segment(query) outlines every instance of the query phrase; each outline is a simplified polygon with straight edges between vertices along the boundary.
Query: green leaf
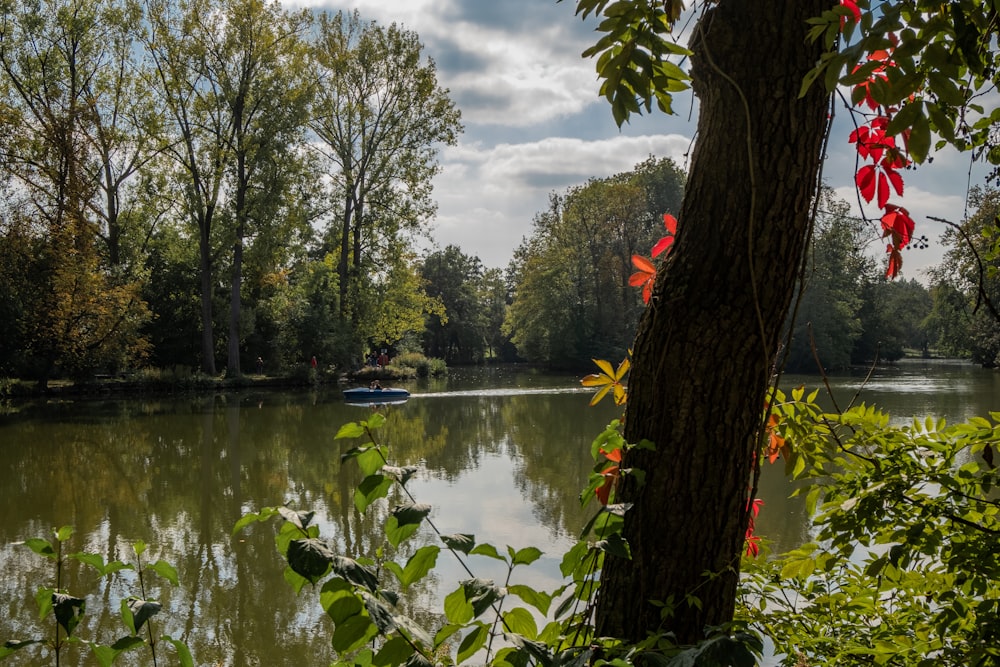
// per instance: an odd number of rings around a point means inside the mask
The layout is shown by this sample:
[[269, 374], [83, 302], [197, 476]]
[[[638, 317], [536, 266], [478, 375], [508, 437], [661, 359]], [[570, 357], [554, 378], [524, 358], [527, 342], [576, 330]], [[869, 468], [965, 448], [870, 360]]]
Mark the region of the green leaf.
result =
[[118, 561], [112, 561], [106, 565], [102, 555], [94, 553], [75, 553], [68, 556], [68, 557], [90, 566], [96, 570], [102, 576], [106, 576], [124, 569], [135, 569], [131, 565]]
[[44, 643], [44, 640], [38, 639], [34, 639], [30, 640], [7, 640], [0, 648], [0, 660], [12, 654], [17, 651], [32, 645], [37, 644]]
[[141, 556], [147, 549], [147, 545], [144, 541], [140, 540], [136, 540], [131, 544], [133, 551], [137, 556]]
[[373, 474], [364, 478], [360, 484], [356, 487], [354, 495], [354, 504], [359, 513], [364, 513], [369, 506], [378, 499], [387, 496], [392, 484], [392, 479], [380, 474]]
[[464, 637], [459, 647], [457, 657], [457, 664], [460, 664], [469, 658], [482, 648], [485, 644], [489, 634], [488, 626], [480, 623], [475, 626], [471, 632]]
[[171, 583], [175, 587], [179, 585], [178, 575], [176, 569], [169, 563], [161, 559], [146, 567]]
[[497, 550], [493, 545], [486, 543], [478, 545], [469, 552], [470, 555], [482, 555], [505, 562], [506, 560]]
[[376, 447], [370, 447], [358, 454], [356, 461], [363, 475], [368, 476], [377, 474], [386, 463], [384, 455], [380, 448]]
[[413, 654], [414, 650], [407, 640], [400, 636], [395, 636], [386, 641], [374, 657], [372, 663], [378, 667], [388, 667], [401, 664], [405, 661]]
[[928, 120], [926, 116], [921, 114], [914, 120], [908, 142], [909, 155], [915, 162], [919, 164], [924, 162], [929, 152], [931, 141], [931, 132]]
[[75, 597], [67, 594], [55, 592], [51, 595], [52, 603], [52, 607], [58, 623], [65, 631], [70, 637], [85, 613], [86, 609], [86, 604], [84, 599]]
[[408, 560], [405, 567], [397, 575], [400, 580], [401, 585], [405, 588], [420, 580], [430, 572], [436, 564], [436, 560], [441, 548], [435, 545], [428, 545], [417, 550]]
[[29, 538], [22, 543], [36, 553], [47, 558], [52, 559], [56, 559], [56, 552], [52, 544], [41, 538]]
[[55, 592], [54, 589], [44, 587], [40, 587], [35, 594], [35, 601], [39, 609], [39, 620], [44, 620], [53, 610], [53, 596]]
[[161, 639], [171, 644], [176, 652], [180, 667], [194, 667], [193, 658], [188, 647], [184, 642], [174, 639], [168, 635], [163, 635]]
[[247, 526], [253, 523], [266, 521], [277, 514], [277, 508], [271, 507], [265, 507], [258, 513], [249, 513], [244, 515], [235, 523], [231, 534], [234, 536], [244, 529]]
[[99, 663], [103, 667], [109, 667], [122, 652], [144, 645], [145, 642], [140, 638], [132, 636], [127, 636], [119, 639], [111, 646], [92, 644], [92, 650]]
[[512, 552], [511, 566], [524, 565], [529, 565], [542, 556], [543, 552], [535, 547], [526, 547], [514, 553]]
[[512, 609], [503, 615], [504, 626], [508, 631], [529, 639], [536, 639], [538, 634], [537, 625], [533, 615], [526, 609], [521, 607]]
[[529, 586], [517, 584], [507, 586], [507, 592], [517, 596], [526, 603], [539, 610], [543, 615], [547, 615], [552, 598], [546, 593], [541, 591], [537, 591]]
[[366, 434], [363, 425], [353, 422], [342, 425], [333, 439], [346, 439], [357, 438]]
[[308, 538], [290, 541], [287, 557], [288, 563], [292, 570], [313, 584], [328, 573], [335, 556], [324, 541], [314, 538]]
[[62, 526], [54, 532], [55, 539], [60, 542], [65, 542], [72, 536], [74, 532], [74, 528], [71, 526]]
[[378, 629], [368, 616], [363, 614], [358, 614], [348, 618], [336, 626], [331, 641], [333, 648], [340, 653], [346, 653], [359, 648], [378, 635]]
[[364, 607], [362, 600], [351, 585], [343, 579], [336, 577], [326, 582], [321, 590], [320, 599], [321, 606], [335, 624], [342, 623], [352, 616], [361, 613]]
[[458, 624], [453, 623], [444, 625], [435, 636], [433, 645], [436, 650], [439, 647], [453, 635], [464, 628], [464, 624]]
[[458, 628], [460, 628], [473, 619], [474, 613], [472, 605], [467, 601], [463, 587], [460, 587], [446, 596], [444, 604], [444, 609], [447, 620]]
[[392, 509], [386, 523], [385, 531], [387, 540], [396, 548], [405, 539], [409, 537], [418, 529], [420, 524], [432, 509], [431, 505], [418, 503], [407, 503], [396, 506]]
[[447, 547], [455, 551], [467, 554], [475, 545], [475, 537], [471, 534], [453, 534], [451, 535], [440, 535], [441, 539]]

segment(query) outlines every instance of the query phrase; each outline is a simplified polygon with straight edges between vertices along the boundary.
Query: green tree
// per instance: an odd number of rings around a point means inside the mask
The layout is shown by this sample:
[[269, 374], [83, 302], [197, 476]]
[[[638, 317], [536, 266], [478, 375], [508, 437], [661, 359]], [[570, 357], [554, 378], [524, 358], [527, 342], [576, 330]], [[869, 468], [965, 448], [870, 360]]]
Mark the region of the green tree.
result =
[[422, 57], [422, 47], [416, 35], [393, 24], [387, 27], [362, 20], [357, 12], [332, 15], [321, 14], [313, 51], [321, 82], [311, 127], [318, 137], [317, 149], [329, 165], [331, 214], [336, 221], [329, 230], [329, 247], [337, 251], [341, 316], [357, 326], [362, 320], [359, 297], [406, 235], [419, 231], [435, 210], [431, 196], [431, 182], [437, 171], [437, 145], [454, 143], [461, 129], [460, 114], [438, 82], [434, 62]]
[[[862, 229], [857, 220], [850, 217], [847, 203], [827, 198], [824, 204], [825, 211], [817, 217], [810, 246], [804, 267], [800, 298], [793, 312], [795, 317], [786, 368], [795, 372], [813, 372], [846, 368], [850, 365], [852, 351], [862, 331], [862, 324], [859, 315], [862, 305], [862, 279], [873, 272], [875, 262], [862, 253]], [[818, 369], [816, 356], [822, 366]]]
[[[138, 297], [139, 284], [122, 274], [119, 247], [118, 195], [135, 168], [127, 166], [142, 149], [142, 132], [125, 133], [107, 114], [110, 108], [125, 113], [141, 106], [118, 108], [115, 99], [131, 99], [133, 63], [128, 34], [131, 18], [122, 6], [114, 2], [84, 3], [71, 1], [40, 4], [9, 2], [0, 24], [0, 86], [4, 104], [4, 155], [0, 162], [11, 195], [5, 201], [8, 224], [24, 225], [24, 238], [35, 238], [34, 266], [35, 288], [40, 294], [32, 309], [20, 312], [26, 354], [39, 358], [43, 383], [57, 366], [80, 374], [100, 365], [119, 367], [141, 356], [146, 343], [135, 334], [146, 316], [145, 306]], [[123, 157], [115, 149], [128, 145]]]
[[[640, 322], [634, 346], [625, 429], [628, 442], [651, 441], [656, 449], [630, 449], [622, 465], [644, 471], [641, 485], [637, 476], [624, 477], [618, 498], [632, 507], [625, 517], [623, 535], [631, 546], [631, 559], [606, 559], [596, 611], [598, 634], [641, 641], [651, 632], [671, 632], [681, 643], [701, 640], [706, 627], [718, 627], [731, 619], [765, 423], [762, 416], [782, 329], [805, 252], [829, 115], [829, 88], [860, 83], [858, 98], [868, 95], [882, 115], [886, 138], [906, 130], [910, 158], [920, 162], [926, 158], [933, 132], [960, 147], [983, 146], [1000, 160], [1000, 150], [989, 145], [992, 116], [975, 125], [962, 125], [974, 95], [993, 85], [992, 5], [969, 0], [946, 7], [922, 0], [882, 4], [873, 12], [866, 0], [835, 5], [817, 0], [786, 0], [763, 8], [742, 0], [723, 0], [704, 9], [690, 38], [689, 71], [667, 61], [671, 53], [686, 52], [668, 35], [681, 2], [578, 0], [578, 11], [606, 13], [599, 29], [606, 34], [588, 53], [596, 55], [604, 91], [619, 122], [655, 102], [669, 112], [672, 93], [684, 86], [689, 75], [699, 102], [698, 131], [673, 250], [657, 275], [651, 301]], [[906, 217], [890, 216], [883, 221], [894, 243], [904, 237]], [[867, 57], [880, 49], [892, 49], [891, 62]], [[899, 267], [895, 252], [889, 270]], [[890, 121], [888, 107], [899, 110]]]
[[[650, 158], [630, 171], [570, 188], [565, 195], [551, 197], [549, 210], [536, 216], [531, 237], [522, 245], [515, 261], [515, 296], [505, 325], [521, 355], [532, 361], [554, 365], [582, 368], [593, 358], [616, 355], [628, 347], [643, 306], [640, 295], [628, 284], [634, 269], [632, 255], [646, 252], [664, 232], [663, 214], [677, 211], [685, 178], [672, 160]], [[561, 300], [566, 305], [554, 307]]]
[[148, 23], [141, 40], [152, 61], [153, 71], [149, 80], [149, 86], [167, 117], [166, 133], [172, 139], [168, 152], [174, 166], [172, 177], [183, 195], [177, 205], [180, 218], [191, 223], [197, 231], [200, 296], [200, 365], [203, 372], [214, 375], [216, 371], [213, 303], [216, 287], [217, 249], [220, 243], [217, 219], [224, 204], [222, 199], [225, 176], [231, 164], [234, 127], [223, 96], [219, 94], [208, 63], [210, 44], [214, 41], [212, 17], [221, 12], [221, 3], [213, 0], [146, 0]]
[[291, 14], [282, 10], [279, 3], [266, 3], [261, 0], [226, 2], [213, 17], [215, 24], [206, 27], [206, 62], [212, 86], [228, 113], [232, 129], [228, 151], [231, 155], [231, 214], [233, 227], [227, 373], [237, 376], [241, 374], [241, 328], [244, 248], [247, 237], [276, 235], [278, 222], [288, 215], [300, 218], [307, 217], [296, 213], [290, 199], [298, 194], [290, 177], [300, 175], [298, 150], [303, 141], [315, 83], [310, 79], [307, 54], [302, 38], [310, 24], [306, 13]]
[[924, 324], [932, 309], [931, 296], [927, 289], [916, 280], [898, 281], [889, 281], [885, 277], [871, 273], [863, 288], [863, 307], [860, 314], [862, 333], [856, 342], [852, 357], [855, 363], [870, 363], [876, 361], [895, 361], [905, 356], [907, 348], [923, 353], [929, 351], [930, 343]]
[[443, 307], [440, 312], [430, 314], [427, 318], [424, 333], [424, 348], [427, 355], [444, 359], [448, 364], [479, 363], [485, 359], [487, 330], [486, 303], [481, 300], [481, 286], [484, 273], [479, 257], [466, 255], [456, 245], [449, 245], [443, 250], [430, 253], [421, 261], [420, 274], [425, 283], [428, 295], [440, 301]]
[[967, 220], [948, 229], [944, 238], [949, 248], [941, 264], [932, 272], [933, 290], [933, 307], [928, 319], [928, 326], [934, 329], [943, 348], [954, 353], [966, 353], [974, 361], [987, 367], [997, 366], [1000, 362], [1000, 282], [997, 270], [1000, 244], [1000, 192], [993, 188], [977, 189], [972, 192], [971, 202], [976, 210]]

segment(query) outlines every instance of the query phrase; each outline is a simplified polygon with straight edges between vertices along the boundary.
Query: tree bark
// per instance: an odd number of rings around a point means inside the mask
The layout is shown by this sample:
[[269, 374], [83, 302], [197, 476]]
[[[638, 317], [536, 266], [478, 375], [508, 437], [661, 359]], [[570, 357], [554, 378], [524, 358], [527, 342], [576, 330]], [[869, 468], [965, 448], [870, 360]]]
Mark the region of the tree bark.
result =
[[214, 209], [210, 207], [204, 212], [204, 216], [199, 225], [199, 263], [201, 306], [201, 321], [202, 325], [201, 338], [201, 366], [202, 372], [208, 375], [215, 375], [216, 371], [215, 360], [213, 320], [212, 314], [213, 288], [213, 270], [211, 252], [211, 226]]
[[[683, 644], [703, 639], [705, 628], [731, 621], [747, 522], [747, 508], [769, 377], [807, 239], [811, 200], [816, 190], [827, 111], [827, 95], [816, 85], [802, 98], [797, 97], [804, 75], [818, 62], [820, 47], [805, 43], [806, 21], [829, 7], [829, 0], [782, 0], [764, 5], [743, 0], [722, 0], [704, 14], [692, 39], [692, 78], [700, 103], [697, 140], [680, 215], [677, 239], [667, 263], [659, 270], [653, 296], [640, 322], [633, 351], [625, 429], [627, 442], [652, 441], [655, 451], [632, 450], [623, 463], [646, 471], [643, 487], [626, 475], [617, 499], [635, 504], [625, 518], [624, 535], [632, 549], [632, 561], [607, 557], [596, 612], [598, 633], [641, 641], [649, 632], [672, 631]], [[673, 615], [661, 620], [661, 609], [652, 602], [673, 603]]]

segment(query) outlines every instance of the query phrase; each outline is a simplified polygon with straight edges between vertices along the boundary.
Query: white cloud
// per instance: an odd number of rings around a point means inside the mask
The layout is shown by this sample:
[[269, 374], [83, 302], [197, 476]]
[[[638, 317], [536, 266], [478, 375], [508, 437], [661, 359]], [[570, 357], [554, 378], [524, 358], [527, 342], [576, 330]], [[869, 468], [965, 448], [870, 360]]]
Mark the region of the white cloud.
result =
[[672, 158], [682, 166], [691, 139], [681, 135], [655, 135], [627, 136], [621, 135], [613, 138], [589, 141], [575, 137], [550, 137], [534, 142], [515, 144], [505, 143], [493, 146], [482, 144], [463, 144], [445, 150], [442, 155], [443, 170], [435, 182], [435, 194], [440, 206], [433, 236], [441, 247], [450, 244], [458, 245], [468, 254], [478, 256], [486, 266], [504, 266], [523, 237], [530, 233], [533, 216], [547, 208], [549, 193], [562, 193], [569, 187], [584, 183], [590, 178], [608, 176], [630, 170], [650, 155]]

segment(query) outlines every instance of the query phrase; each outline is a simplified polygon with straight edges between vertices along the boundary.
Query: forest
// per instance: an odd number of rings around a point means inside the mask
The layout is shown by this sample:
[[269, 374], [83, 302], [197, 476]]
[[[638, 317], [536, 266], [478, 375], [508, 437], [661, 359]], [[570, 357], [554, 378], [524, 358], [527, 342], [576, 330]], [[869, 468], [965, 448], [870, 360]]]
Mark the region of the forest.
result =
[[[289, 373], [316, 356], [324, 369], [342, 372], [357, 368], [371, 351], [418, 352], [457, 365], [516, 360], [576, 371], [629, 347], [644, 303], [629, 282], [633, 258], [662, 232], [662, 215], [678, 213], [686, 184], [684, 171], [670, 160], [650, 156], [629, 171], [553, 193], [507, 267], [490, 269], [455, 246], [426, 250], [436, 209], [431, 186], [440, 147], [457, 142], [462, 119], [415, 34], [396, 25], [383, 26], [352, 13], [294, 12], [273, 3], [212, 0], [184, 3], [68, 2], [41, 5], [16, 2], [4, 17], [0, 56], [2, 209], [0, 219], [0, 375], [40, 381], [128, 373], [142, 368], [181, 369], [237, 378], [263, 359], [268, 373]], [[925, 281], [888, 280], [874, 252], [877, 230], [849, 215], [847, 205], [826, 195], [800, 285], [787, 366], [806, 372], [898, 359], [905, 354], [962, 356], [992, 367], [1000, 350], [1000, 336], [980, 294], [978, 258], [992, 246], [997, 193], [987, 189], [973, 194], [978, 212], [948, 234], [949, 256]]]

